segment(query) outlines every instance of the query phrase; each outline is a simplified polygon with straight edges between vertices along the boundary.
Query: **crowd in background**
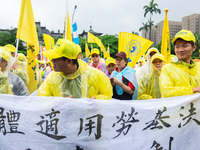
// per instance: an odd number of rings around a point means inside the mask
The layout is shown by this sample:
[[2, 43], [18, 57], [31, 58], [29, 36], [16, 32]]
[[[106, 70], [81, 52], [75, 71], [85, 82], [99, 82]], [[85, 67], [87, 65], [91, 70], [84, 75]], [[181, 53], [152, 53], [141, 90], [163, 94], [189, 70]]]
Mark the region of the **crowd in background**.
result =
[[[193, 60], [191, 59], [192, 53], [196, 48], [194, 35], [189, 30], [180, 30], [172, 41], [175, 48], [175, 55], [171, 57], [171, 61], [167, 64], [165, 63], [165, 59], [156, 48], [152, 48], [148, 49], [145, 58], [140, 58], [135, 66], [133, 67], [128, 66], [128, 58], [126, 52], [118, 52], [113, 58], [109, 57], [105, 60], [101, 58], [99, 49], [95, 48], [91, 50], [91, 55], [88, 60], [88, 62], [81, 60], [83, 56], [80, 46], [70, 41], [63, 39], [59, 39], [52, 50], [44, 51], [43, 55], [51, 60], [47, 62], [35, 59], [36, 65], [37, 93], [38, 96], [52, 96], [74, 98], [80, 98], [84, 97], [94, 99], [99, 99], [108, 100], [112, 99], [125, 100], [146, 100], [180, 96], [192, 94], [200, 92], [200, 65], [197, 59]], [[0, 94], [10, 94], [22, 96], [27, 96], [31, 94], [28, 89], [28, 85], [30, 81], [27, 71], [27, 59], [25, 55], [21, 53], [15, 54], [15, 48], [12, 44], [8, 44], [0, 47]]]

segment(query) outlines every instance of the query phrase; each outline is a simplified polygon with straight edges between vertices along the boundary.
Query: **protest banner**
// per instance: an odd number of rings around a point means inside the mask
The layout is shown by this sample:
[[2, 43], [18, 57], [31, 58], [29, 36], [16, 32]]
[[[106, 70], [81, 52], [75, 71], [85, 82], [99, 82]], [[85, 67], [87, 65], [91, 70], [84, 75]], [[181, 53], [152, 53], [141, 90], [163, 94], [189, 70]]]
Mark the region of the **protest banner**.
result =
[[76, 99], [53, 97], [38, 97], [34, 96], [24, 97], [8, 95], [0, 95], [0, 116], [1, 120], [0, 133], [0, 150], [33, 150], [37, 149], [46, 150], [77, 150], [75, 149], [84, 150], [155, 150], [159, 149], [172, 150], [196, 150], [200, 148], [199, 138], [200, 130], [200, 94], [196, 94], [186, 96], [161, 99], [134, 101], [106, 100]]

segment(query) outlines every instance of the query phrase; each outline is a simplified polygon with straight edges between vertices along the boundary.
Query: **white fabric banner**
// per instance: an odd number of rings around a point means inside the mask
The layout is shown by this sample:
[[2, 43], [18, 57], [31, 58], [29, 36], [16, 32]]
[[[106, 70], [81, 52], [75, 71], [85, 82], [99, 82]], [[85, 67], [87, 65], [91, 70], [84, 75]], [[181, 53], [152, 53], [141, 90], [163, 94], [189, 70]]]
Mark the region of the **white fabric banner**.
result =
[[52, 97], [37, 97], [35, 96], [23, 97], [8, 95], [0, 95], [0, 149], [3, 150], [196, 150], [200, 149], [200, 94], [195, 94], [193, 95], [154, 100], [140, 101], [127, 101], [113, 100], [109, 101], [105, 100], [75, 99]]

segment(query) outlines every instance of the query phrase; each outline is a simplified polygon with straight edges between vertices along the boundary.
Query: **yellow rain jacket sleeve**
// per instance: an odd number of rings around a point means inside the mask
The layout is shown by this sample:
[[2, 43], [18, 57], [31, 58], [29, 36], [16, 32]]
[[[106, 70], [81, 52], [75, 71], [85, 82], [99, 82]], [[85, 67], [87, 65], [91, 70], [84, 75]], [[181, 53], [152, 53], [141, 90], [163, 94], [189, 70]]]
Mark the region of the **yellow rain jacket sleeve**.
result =
[[5, 74], [0, 71], [0, 94], [13, 94], [12, 91], [11, 87], [9, 83], [8, 78]]
[[66, 97], [73, 96], [73, 98], [80, 98], [85, 97], [90, 98], [94, 96], [98, 99], [110, 100], [112, 96], [113, 93], [109, 78], [102, 72], [100, 70], [90, 67], [84, 62], [82, 60], [78, 60], [79, 67], [77, 71], [75, 73], [71, 74], [66, 74], [59, 72], [52, 71], [47, 77], [38, 90], [38, 96], [49, 96]]
[[160, 83], [161, 96], [164, 98], [167, 97], [171, 97], [187, 95], [193, 94], [193, 90], [191, 90], [195, 87], [200, 86], [200, 69], [195, 62], [191, 60], [191, 64], [188, 64], [180, 60], [176, 57], [169, 63], [163, 67], [161, 73], [159, 81]]
[[22, 70], [22, 67], [17, 68], [19, 69], [14, 70], [14, 74], [18, 75], [24, 82], [27, 87], [28, 85], [30, 80], [28, 75], [27, 70], [26, 72], [23, 68]]
[[139, 83], [138, 94], [138, 100], [146, 100], [156, 98], [161, 98], [160, 90], [159, 85], [159, 78], [152, 72], [144, 76], [141, 80], [140, 85]]

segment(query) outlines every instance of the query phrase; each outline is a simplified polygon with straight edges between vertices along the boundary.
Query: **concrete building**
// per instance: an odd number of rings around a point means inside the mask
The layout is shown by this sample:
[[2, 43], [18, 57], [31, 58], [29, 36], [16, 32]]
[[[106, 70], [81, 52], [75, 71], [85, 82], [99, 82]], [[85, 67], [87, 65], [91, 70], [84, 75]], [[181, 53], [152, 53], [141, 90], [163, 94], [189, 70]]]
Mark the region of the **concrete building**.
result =
[[[182, 29], [190, 30], [192, 33], [196, 33], [200, 34], [200, 14], [191, 14], [193, 15], [183, 17], [182, 20], [182, 22], [174, 21], [172, 21], [168, 20], [169, 24], [169, 29], [171, 38], [173, 38], [177, 32], [178, 32]], [[164, 20], [156, 24], [157, 28], [154, 26], [151, 31], [151, 41], [155, 42], [154, 43], [153, 45], [155, 45], [161, 41], [163, 29]], [[149, 32], [148, 30], [145, 37], [145, 30], [142, 30], [142, 37], [147, 38], [145, 39], [149, 39]]]

